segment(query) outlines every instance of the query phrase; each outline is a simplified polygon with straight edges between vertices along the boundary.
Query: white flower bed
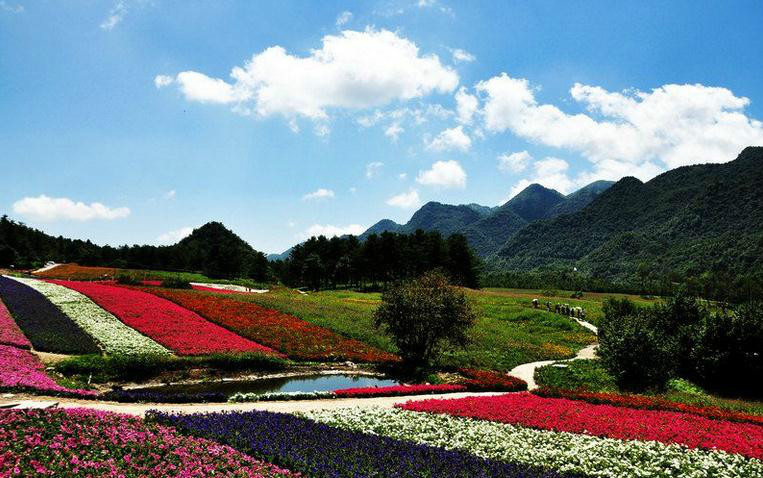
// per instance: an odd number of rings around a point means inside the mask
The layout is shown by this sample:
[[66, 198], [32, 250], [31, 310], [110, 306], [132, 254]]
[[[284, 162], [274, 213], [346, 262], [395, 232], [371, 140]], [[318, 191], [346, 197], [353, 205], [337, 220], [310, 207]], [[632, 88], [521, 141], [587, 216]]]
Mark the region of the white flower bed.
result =
[[228, 398], [228, 402], [245, 402], [268, 401], [306, 400], [321, 399], [332, 399], [336, 397], [335, 393], [331, 391], [324, 391], [298, 392], [279, 392], [257, 393], [237, 393]]
[[62, 286], [39, 280], [13, 277], [13, 279], [25, 284], [42, 294], [96, 341], [100, 347], [105, 353], [113, 355], [171, 355], [171, 351], [126, 325], [117, 318], [96, 304], [84, 295]]
[[628, 478], [658, 477], [663, 478], [763, 478], [763, 461], [724, 452], [690, 449], [682, 446], [655, 442], [627, 441], [561, 432], [545, 431], [486, 421], [394, 409], [368, 408], [356, 408], [305, 412], [300, 415], [332, 426], [450, 449], [459, 449], [485, 458], [548, 468], [564, 472], [580, 473], [591, 477]]

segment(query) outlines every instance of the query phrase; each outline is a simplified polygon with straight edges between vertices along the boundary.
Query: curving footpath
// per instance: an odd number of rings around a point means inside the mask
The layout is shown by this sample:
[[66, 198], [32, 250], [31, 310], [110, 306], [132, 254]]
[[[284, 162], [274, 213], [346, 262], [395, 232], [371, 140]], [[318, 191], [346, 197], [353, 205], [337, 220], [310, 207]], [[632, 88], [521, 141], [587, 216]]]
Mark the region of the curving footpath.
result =
[[[560, 362], [567, 362], [575, 360], [588, 359], [593, 359], [596, 355], [596, 348], [599, 344], [592, 344], [580, 350], [574, 358], [563, 360], [550, 360], [528, 363], [520, 365], [511, 370], [509, 374], [527, 382], [528, 386], [528, 390], [533, 390], [539, 388], [534, 379], [535, 371], [538, 368]], [[572, 317], [578, 324], [598, 335], [598, 330], [596, 326], [580, 319]]]

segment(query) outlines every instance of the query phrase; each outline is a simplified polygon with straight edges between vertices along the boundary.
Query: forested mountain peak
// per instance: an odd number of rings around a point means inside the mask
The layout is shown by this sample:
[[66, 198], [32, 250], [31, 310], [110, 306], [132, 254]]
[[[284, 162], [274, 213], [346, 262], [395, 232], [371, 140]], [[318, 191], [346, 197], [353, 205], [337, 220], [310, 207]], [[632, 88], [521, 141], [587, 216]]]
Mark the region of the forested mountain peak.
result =
[[501, 208], [510, 208], [516, 213], [528, 222], [547, 217], [550, 210], [555, 206], [565, 200], [565, 196], [559, 192], [555, 190], [547, 188], [535, 182], [524, 189], [511, 199], [501, 206]]

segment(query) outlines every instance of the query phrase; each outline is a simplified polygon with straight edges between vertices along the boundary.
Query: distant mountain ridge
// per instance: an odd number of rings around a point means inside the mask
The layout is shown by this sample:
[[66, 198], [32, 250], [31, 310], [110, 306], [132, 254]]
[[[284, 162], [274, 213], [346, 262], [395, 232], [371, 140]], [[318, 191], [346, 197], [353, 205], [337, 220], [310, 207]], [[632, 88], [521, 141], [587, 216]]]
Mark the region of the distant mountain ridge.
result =
[[419, 229], [427, 231], [436, 231], [446, 236], [455, 233], [465, 234], [470, 245], [479, 256], [487, 257], [497, 252], [504, 243], [515, 233], [530, 222], [576, 212], [584, 207], [599, 194], [615, 183], [608, 181], [597, 181], [567, 196], [538, 184], [531, 184], [504, 204], [497, 207], [489, 207], [476, 204], [460, 205], [452, 205], [435, 202], [429, 202], [416, 211], [406, 224], [399, 224], [387, 219], [383, 219], [372, 226], [359, 236], [362, 241], [372, 234], [380, 234], [384, 232], [405, 233], [412, 233]]

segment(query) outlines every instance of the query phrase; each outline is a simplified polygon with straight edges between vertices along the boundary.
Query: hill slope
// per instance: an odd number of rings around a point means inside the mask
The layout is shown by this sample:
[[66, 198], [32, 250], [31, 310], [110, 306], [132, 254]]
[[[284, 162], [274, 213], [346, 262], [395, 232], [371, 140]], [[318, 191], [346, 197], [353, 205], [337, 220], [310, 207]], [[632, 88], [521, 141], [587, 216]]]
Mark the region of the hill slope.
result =
[[658, 269], [651, 272], [662, 275], [674, 272], [682, 275], [714, 270], [744, 273], [763, 266], [763, 147], [745, 148], [736, 160], [728, 163], [688, 166], [669, 171], [645, 183], [631, 177], [624, 178], [600, 194], [585, 208], [575, 213], [529, 224], [510, 238], [497, 254], [496, 266], [500, 269], [525, 270], [553, 266], [576, 267], [595, 276], [617, 280], [632, 280], [638, 266], [642, 261]]

